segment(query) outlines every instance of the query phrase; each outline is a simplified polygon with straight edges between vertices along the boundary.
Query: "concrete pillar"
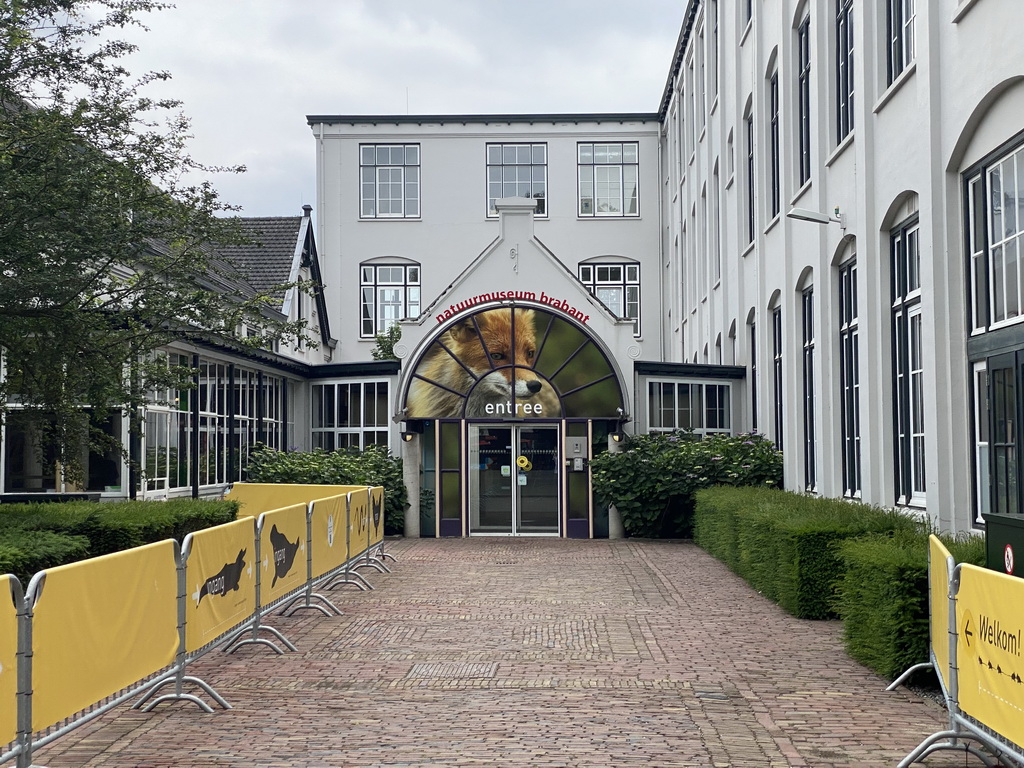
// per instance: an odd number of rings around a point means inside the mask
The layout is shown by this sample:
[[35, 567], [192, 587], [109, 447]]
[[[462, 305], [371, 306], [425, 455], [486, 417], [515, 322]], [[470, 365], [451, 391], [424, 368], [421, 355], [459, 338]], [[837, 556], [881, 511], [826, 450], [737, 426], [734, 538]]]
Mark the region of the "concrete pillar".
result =
[[421, 453], [420, 445], [421, 435], [417, 433], [411, 433], [412, 439], [407, 442], [403, 439], [402, 444], [403, 475], [408, 497], [409, 505], [405, 512], [404, 529], [404, 538], [420, 538], [420, 525]]
[[[625, 532], [620, 513], [614, 505], [609, 505], [608, 511], [609, 515], [608, 526], [609, 524], [609, 539], [618, 539], [625, 538]], [[621, 450], [621, 443], [614, 441], [609, 435], [608, 440], [608, 451], [615, 454]]]

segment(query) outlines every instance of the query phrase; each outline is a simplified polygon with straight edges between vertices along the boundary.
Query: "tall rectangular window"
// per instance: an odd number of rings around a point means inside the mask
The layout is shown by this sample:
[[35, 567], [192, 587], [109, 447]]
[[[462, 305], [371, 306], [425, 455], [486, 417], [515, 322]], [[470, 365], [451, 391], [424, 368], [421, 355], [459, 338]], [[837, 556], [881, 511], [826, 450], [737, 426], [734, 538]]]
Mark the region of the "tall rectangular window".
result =
[[771, 74], [769, 81], [769, 132], [770, 154], [770, 180], [769, 219], [772, 219], [780, 213], [781, 203], [780, 163], [779, 95], [778, 72], [776, 71]]
[[783, 337], [782, 314], [781, 308], [776, 308], [772, 313], [773, 363], [774, 423], [775, 435], [775, 446], [779, 451], [783, 450], [784, 415], [784, 401], [785, 393], [783, 387]]
[[710, 0], [708, 7], [709, 23], [711, 27], [711, 34], [709, 44], [709, 91], [712, 101], [718, 96], [719, 36], [719, 17], [718, 0]]
[[535, 216], [546, 216], [547, 178], [547, 145], [542, 143], [536, 144], [488, 144], [486, 149], [488, 202], [488, 216], [496, 218], [495, 200], [508, 197], [519, 197], [537, 200]]
[[710, 234], [711, 244], [712, 282], [717, 285], [721, 280], [722, 267], [721, 250], [721, 190], [719, 168], [716, 162], [713, 175], [713, 183], [711, 205], [711, 230]]
[[579, 265], [579, 278], [582, 283], [618, 317], [634, 320], [634, 336], [640, 336], [640, 266], [637, 264], [591, 263]]
[[361, 218], [418, 218], [420, 214], [420, 145], [386, 145], [360, 145], [360, 172]]
[[892, 325], [894, 365], [894, 408], [896, 475], [896, 502], [902, 504], [923, 504], [925, 500], [925, 452], [922, 323], [920, 279], [919, 226], [916, 219], [912, 219], [891, 232], [892, 276]]
[[891, 84], [915, 58], [915, 0], [887, 0], [887, 30], [888, 34], [887, 67], [887, 84]]
[[747, 155], [746, 172], [747, 244], [754, 242], [756, 221], [755, 210], [755, 182], [754, 127], [752, 114], [748, 113], [745, 118], [746, 136], [746, 151]]
[[816, 439], [814, 365], [814, 353], [815, 343], [813, 310], [814, 312], [813, 288], [806, 288], [802, 294], [802, 350], [803, 396], [804, 457], [805, 491], [816, 492]]
[[837, 12], [835, 29], [836, 37], [836, 97], [837, 119], [837, 142], [841, 142], [854, 128], [854, 55], [853, 18], [854, 4], [853, 0], [837, 0]]
[[756, 325], [752, 322], [749, 327], [750, 351], [750, 382], [751, 404], [751, 428], [755, 433], [758, 429], [758, 394], [757, 390], [758, 382], [757, 355], [757, 346]]
[[418, 264], [363, 264], [360, 268], [361, 316], [360, 335], [365, 338], [371, 338], [385, 331], [400, 320], [418, 317], [420, 312], [420, 268]]
[[840, 317], [839, 336], [841, 422], [842, 463], [844, 495], [848, 497], [860, 496], [861, 489], [861, 451], [859, 399], [859, 342], [857, 264], [855, 260], [844, 262], [839, 271], [839, 313]]
[[800, 186], [809, 181], [811, 172], [811, 155], [810, 144], [811, 134], [810, 81], [811, 69], [810, 46], [810, 18], [806, 15], [799, 25], [797, 32], [798, 54], [797, 89], [798, 109], [798, 177]]
[[579, 217], [639, 216], [638, 157], [638, 143], [633, 142], [617, 143], [579, 143], [578, 151]]

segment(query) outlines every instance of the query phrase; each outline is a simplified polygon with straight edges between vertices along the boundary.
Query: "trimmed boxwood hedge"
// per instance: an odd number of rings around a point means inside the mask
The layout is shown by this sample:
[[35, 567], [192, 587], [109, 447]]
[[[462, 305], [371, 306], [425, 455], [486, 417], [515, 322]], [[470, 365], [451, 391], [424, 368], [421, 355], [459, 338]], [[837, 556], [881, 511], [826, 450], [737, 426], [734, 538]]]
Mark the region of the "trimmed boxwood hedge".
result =
[[[842, 621], [845, 648], [852, 658], [891, 680], [911, 665], [928, 660], [928, 526], [900, 513], [842, 500], [811, 497], [769, 489], [720, 487], [697, 492], [693, 540], [764, 594], [798, 617], [817, 619], [838, 616]], [[956, 561], [984, 565], [985, 541], [977, 536], [954, 538], [940, 536]]]
[[101, 503], [85, 502], [10, 504], [0, 505], [0, 572], [10, 572], [22, 578], [42, 569], [86, 558], [99, 556], [170, 538], [181, 541], [187, 534], [234, 520], [239, 506], [235, 501], [175, 499], [166, 501], [136, 501]]
[[[891, 535], [875, 535], [842, 542], [838, 548], [838, 556], [843, 565], [843, 578], [837, 583], [836, 606], [843, 623], [844, 644], [851, 657], [887, 678], [895, 678], [906, 669], [929, 658], [928, 532], [920, 531], [899, 531]], [[985, 564], [985, 540], [979, 536], [954, 538], [939, 536], [957, 563], [966, 562], [981, 566]]]

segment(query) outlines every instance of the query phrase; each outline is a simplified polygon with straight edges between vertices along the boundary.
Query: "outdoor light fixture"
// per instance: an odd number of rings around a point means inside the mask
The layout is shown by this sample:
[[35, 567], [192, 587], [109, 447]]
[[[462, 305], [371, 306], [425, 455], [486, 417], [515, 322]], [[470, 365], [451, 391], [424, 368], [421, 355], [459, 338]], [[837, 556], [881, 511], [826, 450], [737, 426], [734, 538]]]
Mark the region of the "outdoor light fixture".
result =
[[403, 431], [401, 433], [401, 437], [404, 442], [412, 442], [414, 438], [416, 433], [412, 432]]
[[788, 218], [822, 224], [826, 224], [834, 222], [839, 223], [842, 230], [846, 230], [845, 217], [837, 206], [832, 215], [808, 209], [794, 207], [786, 214]]
[[624, 433], [620, 430], [616, 430], [610, 434], [612, 441], [617, 443], [621, 442], [624, 438]]

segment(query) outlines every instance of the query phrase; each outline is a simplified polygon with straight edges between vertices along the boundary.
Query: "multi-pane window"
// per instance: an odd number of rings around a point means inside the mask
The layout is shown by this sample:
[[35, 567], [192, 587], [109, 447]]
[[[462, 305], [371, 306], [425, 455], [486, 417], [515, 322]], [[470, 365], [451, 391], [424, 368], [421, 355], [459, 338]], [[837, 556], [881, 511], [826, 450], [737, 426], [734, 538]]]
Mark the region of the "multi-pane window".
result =
[[708, 4], [708, 13], [711, 32], [709, 43], [709, 67], [708, 71], [709, 81], [709, 92], [713, 101], [718, 95], [719, 24], [718, 0], [711, 0]]
[[718, 284], [721, 280], [722, 269], [721, 250], [721, 189], [719, 169], [717, 162], [714, 169], [711, 199], [711, 216], [710, 229], [711, 261], [712, 271], [711, 276], [714, 284]]
[[813, 310], [814, 312], [813, 288], [806, 288], [802, 294], [802, 357], [803, 393], [804, 461], [805, 490], [813, 493], [816, 489], [816, 444], [815, 411], [814, 358], [815, 343]]
[[360, 336], [370, 338], [385, 331], [399, 320], [418, 317], [420, 312], [420, 266], [415, 264], [393, 264], [369, 265], [365, 264], [360, 266], [361, 316]]
[[648, 384], [648, 426], [650, 432], [668, 432], [678, 430], [691, 430], [696, 434], [729, 433], [731, 429], [730, 385], [708, 383], [650, 380]]
[[894, 365], [894, 412], [897, 504], [923, 503], [925, 499], [925, 455], [922, 323], [919, 240], [919, 226], [916, 217], [891, 232], [892, 276], [892, 325]]
[[547, 180], [547, 145], [542, 143], [536, 144], [488, 144], [486, 149], [487, 169], [488, 216], [498, 216], [494, 200], [509, 197], [522, 197], [536, 200], [535, 216], [546, 216]]
[[861, 489], [861, 453], [859, 391], [859, 339], [857, 267], [855, 259], [844, 263], [839, 270], [839, 313], [840, 317], [839, 336], [841, 422], [842, 467], [844, 490], [844, 495], [850, 497], [859, 496]]
[[783, 389], [783, 337], [782, 314], [781, 308], [775, 308], [772, 313], [773, 367], [773, 378], [775, 446], [779, 451], [783, 450], [784, 413], [784, 403], [785, 393]]
[[973, 325], [976, 332], [992, 326], [1020, 322], [1024, 314], [1024, 277], [1021, 273], [1024, 256], [1024, 146], [1018, 148], [991, 162], [968, 179], [968, 236], [971, 264], [973, 303]]
[[640, 264], [615, 264], [589, 263], [579, 265], [579, 279], [588, 289], [594, 295], [611, 310], [616, 317], [631, 319], [634, 323], [634, 336], [640, 336]]
[[916, 11], [915, 6], [915, 0], [887, 0], [887, 24], [888, 40], [887, 63], [887, 83], [891, 84], [915, 58], [915, 34], [914, 27]]
[[420, 148], [418, 144], [377, 145], [360, 145], [360, 218], [416, 218], [420, 216]]
[[312, 389], [312, 434], [314, 447], [330, 451], [350, 448], [362, 449], [370, 445], [388, 445], [389, 412], [389, 385], [387, 381], [369, 381], [321, 384], [313, 384]]
[[770, 179], [769, 220], [779, 215], [781, 206], [780, 161], [779, 91], [778, 72], [774, 70], [769, 79], [769, 92], [768, 96], [769, 110]]
[[974, 400], [974, 467], [975, 489], [975, 522], [984, 523], [983, 516], [991, 512], [991, 501], [990, 424], [989, 375], [987, 362], [974, 363], [973, 370]]
[[837, 119], [837, 142], [842, 140], [854, 129], [854, 75], [853, 0], [837, 0], [837, 10], [835, 30], [836, 38], [836, 97]]
[[810, 142], [811, 136], [810, 79], [811, 69], [810, 46], [810, 18], [806, 15], [798, 26], [797, 33], [798, 60], [797, 81], [798, 119], [798, 178], [800, 186], [810, 180], [811, 168], [811, 157]]
[[755, 165], [754, 142], [754, 125], [752, 113], [748, 113], [745, 118], [746, 136], [746, 153], [747, 157], [746, 172], [747, 243], [753, 243], [755, 236], [756, 217], [755, 212]]
[[638, 157], [638, 143], [633, 142], [617, 143], [578, 143], [579, 216], [583, 217], [622, 216], [639, 216]]

